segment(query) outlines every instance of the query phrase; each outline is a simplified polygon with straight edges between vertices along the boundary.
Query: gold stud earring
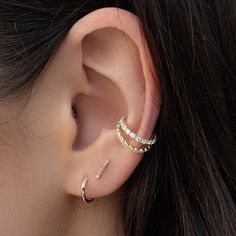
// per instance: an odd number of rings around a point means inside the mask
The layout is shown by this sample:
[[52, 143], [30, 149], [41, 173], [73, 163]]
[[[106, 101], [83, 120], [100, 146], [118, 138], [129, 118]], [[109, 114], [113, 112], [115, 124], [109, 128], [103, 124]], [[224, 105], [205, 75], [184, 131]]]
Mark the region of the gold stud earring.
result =
[[99, 170], [96, 176], [97, 179], [99, 179], [102, 175], [106, 168], [110, 162], [110, 160], [106, 160], [102, 165]]
[[81, 196], [83, 200], [86, 204], [88, 204], [95, 200], [94, 198], [90, 199], [87, 198], [85, 190], [86, 185], [88, 181], [88, 177], [86, 175], [83, 182], [82, 183], [80, 191], [81, 189]]

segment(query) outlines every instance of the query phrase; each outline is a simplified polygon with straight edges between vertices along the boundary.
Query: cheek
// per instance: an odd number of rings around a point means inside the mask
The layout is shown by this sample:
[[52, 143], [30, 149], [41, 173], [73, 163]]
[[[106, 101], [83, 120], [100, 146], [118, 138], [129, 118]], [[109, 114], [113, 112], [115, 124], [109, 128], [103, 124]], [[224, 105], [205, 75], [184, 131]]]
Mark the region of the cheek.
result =
[[[75, 138], [78, 128], [72, 116], [71, 109], [71, 100], [69, 96], [63, 93], [65, 86], [62, 86], [61, 93], [54, 82], [52, 88], [47, 84], [42, 83], [31, 97], [29, 102], [24, 109], [18, 104], [13, 104], [6, 106], [8, 111], [0, 111], [5, 116], [3, 120], [11, 120], [5, 126], [0, 123], [0, 229], [6, 228], [7, 235], [34, 235], [31, 233], [26, 233], [29, 228], [29, 223], [32, 232], [40, 232], [45, 224], [45, 222], [50, 225], [49, 219], [55, 219], [57, 214], [64, 202], [65, 193], [63, 189], [62, 181], [64, 173], [65, 160], [69, 159], [73, 152], [72, 145]], [[14, 230], [21, 229], [23, 233], [15, 232], [8, 233], [8, 229]], [[1, 140], [6, 140], [6, 142], [1, 145]], [[15, 224], [20, 224], [18, 228]], [[54, 89], [58, 90], [55, 93]], [[44, 80], [47, 82], [51, 80]]]
[[[63, 136], [61, 129], [50, 126], [51, 121], [49, 117], [38, 119], [29, 115], [25, 115], [20, 118], [10, 125], [11, 128], [5, 128], [8, 138], [1, 136], [6, 140], [8, 144], [0, 145], [0, 222], [0, 228], [7, 227], [9, 230], [13, 224], [19, 224], [19, 228], [29, 228], [29, 221], [33, 228], [40, 223], [40, 216], [44, 217], [50, 214], [50, 210], [55, 212], [55, 205], [62, 194], [61, 184], [63, 160], [65, 156], [64, 146], [60, 145]], [[5, 127], [1, 127], [2, 131]], [[35, 215], [37, 212], [37, 218]], [[39, 230], [35, 228], [35, 231]]]
[[[31, 98], [27, 106], [23, 108], [18, 104], [14, 104], [6, 111], [1, 114], [9, 114], [3, 119], [9, 121], [4, 125], [0, 124], [0, 191], [5, 193], [6, 196], [25, 195], [29, 196], [33, 194], [39, 196], [39, 194], [43, 194], [60, 188], [62, 173], [62, 169], [65, 162], [70, 156], [72, 149], [72, 145], [77, 132], [77, 126], [72, 116], [70, 99], [61, 99], [66, 96], [62, 93], [46, 93], [43, 86], [43, 92], [39, 89]], [[51, 94], [57, 94], [54, 96]]]
[[61, 152], [59, 144], [60, 140], [57, 136], [58, 134], [49, 130], [44, 123], [44, 119], [36, 119], [25, 112], [20, 118], [16, 119], [9, 124], [8, 127], [0, 127], [2, 132], [4, 129], [6, 135], [1, 135], [1, 139], [6, 141], [0, 145], [0, 189], [1, 193], [5, 193], [9, 196], [24, 195], [39, 194], [39, 191], [43, 192], [52, 190], [51, 186], [57, 186], [59, 182], [59, 169], [62, 152]]
[[[22, 142], [18, 142], [17, 145], [9, 146], [9, 150], [4, 149], [3, 153], [0, 147], [1, 154], [0, 161], [0, 195], [1, 215], [4, 207], [7, 211], [14, 212], [18, 211], [23, 206], [34, 202], [35, 200], [39, 201], [48, 201], [48, 198], [58, 192], [60, 185], [59, 164], [55, 158], [56, 153], [59, 156], [55, 147], [46, 145], [43, 141], [37, 141], [33, 139], [30, 140], [26, 139], [22, 139]], [[30, 208], [28, 207], [24, 209]]]

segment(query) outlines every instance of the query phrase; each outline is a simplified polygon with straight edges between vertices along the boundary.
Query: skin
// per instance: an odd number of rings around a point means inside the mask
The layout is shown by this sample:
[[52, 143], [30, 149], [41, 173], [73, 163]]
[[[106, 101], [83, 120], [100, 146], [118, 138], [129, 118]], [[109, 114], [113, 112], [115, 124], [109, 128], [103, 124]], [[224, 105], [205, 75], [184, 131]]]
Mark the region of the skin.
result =
[[[22, 98], [15, 101], [5, 101], [1, 103], [0, 184], [0, 224], [1, 236], [34, 236], [59, 235], [68, 236], [115, 235], [124, 236], [121, 216], [122, 206], [122, 186], [138, 165], [143, 155], [130, 152], [121, 145], [116, 137], [115, 128], [117, 121], [126, 114], [129, 127], [142, 137], [150, 137], [159, 114], [161, 103], [161, 96], [157, 79], [154, 75], [151, 57], [146, 45], [142, 43], [138, 20], [134, 15], [126, 11], [113, 8], [103, 8], [88, 14], [74, 25], [55, 54], [51, 58], [39, 77], [39, 83], [34, 88], [27, 104]], [[86, 188], [87, 198], [97, 198], [94, 202], [87, 206], [81, 199], [80, 187], [86, 175], [89, 179]], [[108, 158], [110, 163], [101, 178], [98, 181], [95, 177], [101, 165]], [[78, 111], [78, 118], [73, 117], [71, 106], [74, 102]]]

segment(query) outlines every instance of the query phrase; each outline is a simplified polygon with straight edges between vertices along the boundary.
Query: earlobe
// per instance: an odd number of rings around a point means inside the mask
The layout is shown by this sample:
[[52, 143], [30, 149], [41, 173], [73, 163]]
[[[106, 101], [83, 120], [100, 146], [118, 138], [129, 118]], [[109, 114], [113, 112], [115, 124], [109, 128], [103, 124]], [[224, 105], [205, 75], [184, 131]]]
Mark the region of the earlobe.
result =
[[[151, 67], [150, 55], [141, 34], [138, 20], [136, 16], [124, 10], [113, 8], [103, 8], [90, 13], [76, 23], [68, 34], [59, 51], [61, 56], [69, 49], [71, 60], [71, 73], [76, 72], [73, 76], [84, 81], [87, 89], [78, 88], [74, 98], [78, 111], [78, 122], [79, 128], [67, 160], [65, 166], [64, 188], [67, 192], [81, 197], [88, 202], [94, 198], [102, 197], [115, 191], [126, 181], [139, 163], [144, 153], [150, 150], [152, 146], [156, 141], [153, 131], [160, 110], [161, 98], [157, 82]], [[75, 60], [78, 56], [82, 60]], [[122, 116], [127, 118], [121, 120]], [[61, 62], [63, 67], [63, 58]]]

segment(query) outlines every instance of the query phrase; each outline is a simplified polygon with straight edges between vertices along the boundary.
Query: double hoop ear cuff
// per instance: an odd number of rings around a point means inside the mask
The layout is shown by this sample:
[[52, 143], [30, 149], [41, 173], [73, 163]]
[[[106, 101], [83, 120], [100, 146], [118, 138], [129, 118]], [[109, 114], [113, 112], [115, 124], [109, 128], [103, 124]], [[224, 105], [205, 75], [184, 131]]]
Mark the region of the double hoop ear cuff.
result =
[[[129, 150], [136, 153], [144, 153], [150, 150], [153, 144], [155, 144], [157, 140], [156, 134], [153, 135], [153, 138], [150, 139], [146, 139], [139, 136], [128, 128], [126, 123], [125, 121], [125, 117], [122, 117], [119, 121], [117, 125], [116, 130], [117, 136], [122, 145]], [[122, 131], [128, 136], [137, 142], [144, 145], [143, 147], [136, 147], [130, 144], [122, 134]]]
[[90, 199], [89, 200], [86, 196], [85, 188], [88, 181], [88, 177], [86, 176], [84, 179], [84, 181], [82, 183], [80, 191], [81, 189], [81, 196], [83, 200], [86, 204], [88, 204], [95, 200], [94, 198]]

